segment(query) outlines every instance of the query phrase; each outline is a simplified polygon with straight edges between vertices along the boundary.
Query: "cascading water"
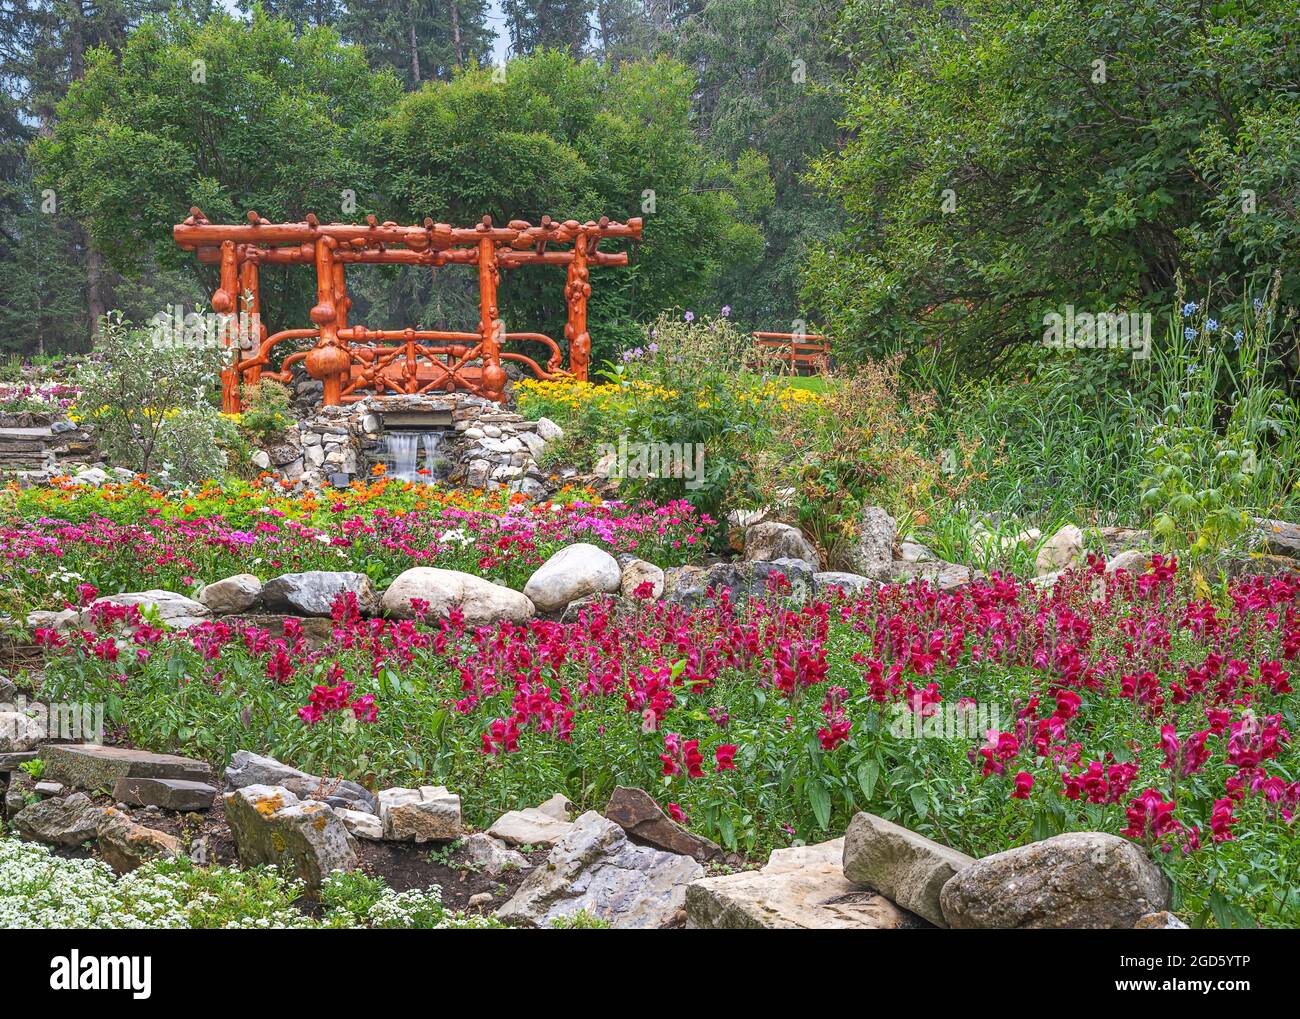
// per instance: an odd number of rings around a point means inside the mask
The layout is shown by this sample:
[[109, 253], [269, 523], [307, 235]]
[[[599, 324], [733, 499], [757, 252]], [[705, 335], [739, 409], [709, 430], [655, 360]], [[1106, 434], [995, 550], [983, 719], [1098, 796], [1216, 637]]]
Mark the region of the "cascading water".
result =
[[[445, 435], [445, 429], [422, 430], [405, 430], [393, 429], [385, 432], [381, 439], [378, 452], [388, 468], [388, 476], [406, 481], [422, 481], [431, 482], [446, 475], [446, 460], [440, 453]], [[422, 469], [427, 473], [421, 474]]]

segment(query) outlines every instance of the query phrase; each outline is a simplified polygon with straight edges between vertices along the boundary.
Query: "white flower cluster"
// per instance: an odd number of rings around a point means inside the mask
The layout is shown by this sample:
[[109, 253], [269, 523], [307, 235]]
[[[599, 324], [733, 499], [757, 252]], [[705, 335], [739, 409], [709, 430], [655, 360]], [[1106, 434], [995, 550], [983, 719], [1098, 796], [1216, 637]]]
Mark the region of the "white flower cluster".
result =
[[[178, 929], [208, 927], [232, 929], [301, 929], [321, 926], [320, 922], [290, 904], [303, 893], [299, 882], [282, 879], [273, 870], [248, 872], [220, 867], [198, 868], [183, 862], [152, 862], [118, 879], [103, 861], [57, 857], [45, 846], [0, 836], [0, 929]], [[362, 916], [332, 910], [328, 925], [396, 929], [499, 928], [503, 925], [493, 917], [448, 912], [443, 908], [439, 887], [399, 892], [384, 888]]]
[[427, 889], [396, 892], [387, 889], [367, 912], [371, 927], [390, 929], [489, 929], [502, 927], [501, 922], [493, 917], [449, 912], [443, 909], [439, 887], [434, 886]]
[[107, 865], [99, 861], [66, 859], [53, 856], [46, 847], [4, 838], [0, 840], [0, 928], [183, 928], [189, 926], [185, 913], [166, 887], [128, 878], [118, 882]]

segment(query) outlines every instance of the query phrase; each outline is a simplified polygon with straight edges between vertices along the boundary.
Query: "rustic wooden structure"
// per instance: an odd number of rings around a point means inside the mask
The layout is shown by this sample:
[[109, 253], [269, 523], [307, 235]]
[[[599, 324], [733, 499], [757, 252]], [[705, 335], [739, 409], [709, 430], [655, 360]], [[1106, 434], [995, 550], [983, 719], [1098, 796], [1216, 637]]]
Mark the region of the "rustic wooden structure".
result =
[[826, 364], [830, 355], [830, 344], [825, 335], [769, 332], [751, 332], [751, 336], [755, 341], [755, 351], [759, 358], [769, 363], [774, 362], [787, 367], [793, 375], [805, 371], [816, 371]]
[[[232, 343], [232, 362], [223, 372], [223, 408], [238, 413], [240, 382], [252, 383], [265, 376], [288, 382], [296, 361], [323, 384], [325, 405], [356, 401], [371, 392], [409, 394], [464, 390], [501, 402], [506, 381], [503, 360], [522, 363], [540, 379], [587, 378], [590, 352], [587, 318], [591, 266], [628, 266], [630, 253], [598, 250], [604, 239], [641, 239], [642, 219], [557, 222], [545, 216], [537, 226], [517, 219], [499, 228], [486, 216], [475, 227], [461, 228], [426, 220], [420, 226], [402, 226], [368, 217], [365, 224], [321, 224], [313, 214], [300, 223], [273, 224], [249, 211], [246, 225], [213, 224], [196, 208], [174, 229], [174, 240], [184, 250], [195, 250], [200, 261], [219, 265], [219, 285], [210, 302], [218, 315], [247, 315], [258, 327], [247, 349]], [[345, 269], [354, 264], [441, 266], [460, 264], [478, 267], [481, 316], [474, 332], [415, 328], [373, 329], [350, 322]], [[565, 266], [566, 276], [568, 368], [558, 343], [540, 332], [507, 332], [499, 317], [497, 294], [501, 270], [525, 265]], [[312, 326], [269, 333], [261, 323], [259, 271], [263, 265], [310, 264], [316, 271], [317, 299], [310, 313]], [[271, 350], [281, 343], [311, 339], [314, 346], [285, 355], [277, 372], [269, 369]], [[531, 357], [503, 347], [514, 342], [535, 342], [549, 350], [544, 367]]]

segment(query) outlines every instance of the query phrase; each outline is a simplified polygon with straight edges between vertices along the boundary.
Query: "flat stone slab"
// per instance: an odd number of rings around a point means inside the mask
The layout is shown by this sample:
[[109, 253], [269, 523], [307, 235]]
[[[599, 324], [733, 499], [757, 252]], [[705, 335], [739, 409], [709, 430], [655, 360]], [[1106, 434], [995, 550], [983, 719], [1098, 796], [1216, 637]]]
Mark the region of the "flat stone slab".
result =
[[213, 805], [217, 792], [214, 786], [198, 781], [178, 779], [125, 777], [117, 780], [113, 789], [113, 797], [117, 802], [141, 806], [154, 806], [177, 811], [206, 811]]
[[38, 751], [29, 751], [25, 752], [13, 752], [0, 754], [0, 773], [12, 772], [18, 770], [21, 765], [35, 759], [39, 756]]
[[924, 925], [879, 894], [847, 880], [842, 872], [843, 838], [821, 844], [774, 851], [762, 870], [700, 879], [686, 887], [686, 927], [721, 929], [888, 929]]
[[513, 846], [529, 845], [539, 847], [552, 847], [572, 831], [573, 824], [540, 808], [527, 808], [520, 810], [510, 811], [498, 818], [487, 831], [489, 835]]
[[963, 868], [975, 862], [974, 858], [943, 845], [869, 812], [858, 812], [851, 821], [844, 839], [843, 873], [847, 879], [878, 891], [893, 902], [941, 927], [948, 926], [940, 905], [940, 893], [944, 884]]
[[40, 752], [46, 765], [45, 777], [61, 782], [70, 788], [88, 790], [112, 790], [120, 778], [137, 778], [179, 779], [210, 784], [213, 776], [210, 767], [204, 762], [178, 756], [126, 748], [91, 744], [46, 744]]

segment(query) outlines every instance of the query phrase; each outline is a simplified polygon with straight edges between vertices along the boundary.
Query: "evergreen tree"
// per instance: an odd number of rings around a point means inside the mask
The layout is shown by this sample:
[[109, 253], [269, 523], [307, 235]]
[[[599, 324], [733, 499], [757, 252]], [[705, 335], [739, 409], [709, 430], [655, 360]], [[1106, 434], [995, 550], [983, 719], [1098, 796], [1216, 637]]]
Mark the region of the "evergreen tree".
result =
[[511, 42], [511, 50], [514, 55], [523, 56], [543, 48], [567, 50], [572, 56], [580, 56], [587, 52], [592, 36], [591, 22], [592, 0], [503, 0], [502, 5]]

